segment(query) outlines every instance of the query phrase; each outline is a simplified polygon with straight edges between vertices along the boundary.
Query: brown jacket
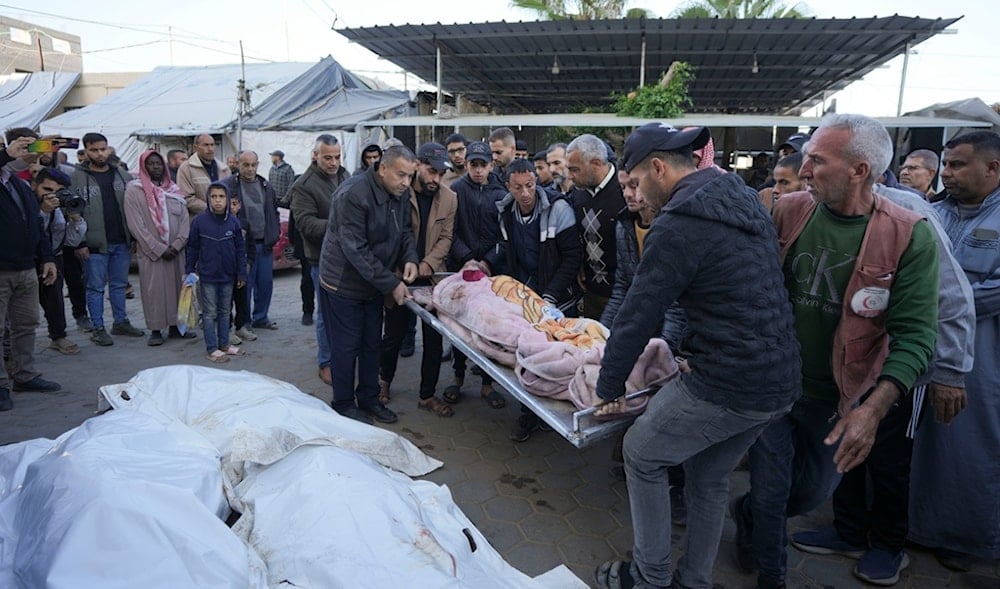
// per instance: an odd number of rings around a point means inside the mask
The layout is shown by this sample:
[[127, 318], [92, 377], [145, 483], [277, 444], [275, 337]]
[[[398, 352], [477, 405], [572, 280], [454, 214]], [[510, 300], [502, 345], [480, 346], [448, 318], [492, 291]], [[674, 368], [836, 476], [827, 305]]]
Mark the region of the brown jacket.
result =
[[[212, 181], [197, 154], [192, 154], [178, 169], [176, 183], [184, 195], [191, 219], [207, 209], [207, 196], [208, 188]], [[220, 181], [231, 175], [229, 167], [219, 160], [215, 160], [218, 171], [218, 180]]]
[[[424, 250], [426, 255], [419, 262], [425, 262], [436, 272], [442, 272], [446, 270], [446, 259], [451, 247], [455, 219], [457, 208], [457, 196], [451, 189], [442, 183], [437, 194], [434, 198], [429, 213], [429, 226], [427, 230]], [[410, 190], [410, 198], [412, 214], [412, 224], [414, 239], [418, 239], [420, 232], [420, 213], [416, 195], [415, 188]]]

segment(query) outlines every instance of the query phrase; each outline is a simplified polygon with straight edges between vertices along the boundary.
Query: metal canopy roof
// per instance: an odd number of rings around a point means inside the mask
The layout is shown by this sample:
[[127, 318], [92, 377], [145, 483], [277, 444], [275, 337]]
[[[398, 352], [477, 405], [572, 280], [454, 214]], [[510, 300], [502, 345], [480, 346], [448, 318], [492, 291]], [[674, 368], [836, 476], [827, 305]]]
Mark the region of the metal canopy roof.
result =
[[930, 19], [898, 16], [840, 19], [662, 19], [572, 20], [454, 24], [393, 25], [340, 29], [342, 35], [429, 82], [437, 80], [437, 49], [442, 53], [441, 87], [503, 113], [528, 112], [568, 112], [587, 107], [607, 110], [612, 92], [628, 92], [639, 85], [644, 43], [646, 83], [655, 83], [676, 59], [693, 64], [696, 77], [689, 88], [694, 105], [690, 112], [781, 114], [798, 112], [819, 102], [824, 93], [839, 90], [911, 47], [938, 33], [960, 19]]

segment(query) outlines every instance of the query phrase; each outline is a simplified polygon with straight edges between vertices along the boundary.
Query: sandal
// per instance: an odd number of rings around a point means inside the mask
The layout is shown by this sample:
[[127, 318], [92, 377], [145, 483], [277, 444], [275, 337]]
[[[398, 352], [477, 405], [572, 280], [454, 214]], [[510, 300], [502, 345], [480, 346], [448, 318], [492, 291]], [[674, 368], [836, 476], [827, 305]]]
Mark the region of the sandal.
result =
[[443, 399], [448, 403], [453, 404], [458, 403], [461, 399], [461, 386], [453, 384], [445, 388], [442, 394]]
[[233, 356], [245, 356], [246, 352], [240, 348], [234, 345], [230, 345], [224, 350], [218, 350], [226, 355]]
[[506, 402], [503, 396], [491, 387], [488, 393], [481, 393], [482, 398], [488, 403], [491, 408], [496, 409], [501, 409], [506, 406]]
[[602, 589], [630, 589], [636, 585], [636, 578], [632, 576], [633, 561], [627, 561], [615, 560], [602, 563], [595, 571], [594, 576], [598, 587]]
[[214, 363], [225, 363], [229, 361], [229, 359], [225, 352], [221, 350], [214, 350], [205, 357], [209, 360]]
[[422, 399], [418, 401], [418, 408], [436, 413], [439, 417], [452, 417], [454, 414], [453, 408], [449, 405], [441, 401], [436, 397], [431, 397], [427, 399]]
[[383, 380], [379, 377], [379, 388], [378, 399], [379, 403], [384, 405], [389, 403], [391, 399], [390, 391], [390, 387], [391, 383]]

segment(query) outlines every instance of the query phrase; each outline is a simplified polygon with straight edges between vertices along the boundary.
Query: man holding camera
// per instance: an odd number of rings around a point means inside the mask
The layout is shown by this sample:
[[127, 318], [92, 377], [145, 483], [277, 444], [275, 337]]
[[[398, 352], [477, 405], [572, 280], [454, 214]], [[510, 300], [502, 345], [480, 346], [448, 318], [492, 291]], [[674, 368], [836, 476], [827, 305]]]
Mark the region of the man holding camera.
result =
[[11, 357], [13, 370], [9, 374], [5, 366], [0, 371], [0, 411], [12, 410], [11, 388], [16, 391], [51, 392], [61, 390], [59, 384], [42, 379], [39, 372], [34, 370], [34, 356], [35, 330], [39, 324], [38, 305], [39, 274], [36, 269], [36, 260], [42, 264], [41, 280], [45, 285], [52, 285], [56, 279], [56, 267], [49, 242], [43, 238], [39, 204], [29, 186], [13, 175], [6, 164], [28, 155], [27, 147], [35, 138], [21, 137], [13, 140], [8, 148], [0, 151], [0, 223], [0, 324], [10, 318]]
[[31, 185], [39, 202], [43, 239], [47, 240], [52, 250], [56, 268], [56, 279], [51, 285], [43, 283], [39, 285], [39, 301], [44, 312], [51, 341], [49, 347], [63, 354], [72, 355], [79, 353], [79, 346], [67, 339], [65, 306], [63, 299], [63, 246], [74, 248], [84, 240], [87, 226], [81, 215], [85, 204], [83, 200], [68, 190], [70, 178], [58, 168], [43, 167], [36, 173]]

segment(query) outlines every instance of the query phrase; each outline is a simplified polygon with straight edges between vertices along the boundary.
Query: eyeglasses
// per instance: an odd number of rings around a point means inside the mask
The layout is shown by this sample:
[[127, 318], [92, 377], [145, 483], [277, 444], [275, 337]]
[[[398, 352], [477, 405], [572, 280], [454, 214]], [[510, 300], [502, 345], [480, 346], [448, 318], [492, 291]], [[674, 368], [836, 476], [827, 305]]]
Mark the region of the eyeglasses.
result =
[[925, 169], [929, 171], [935, 171], [930, 168], [924, 166], [912, 165], [905, 165], [900, 168], [901, 171], [906, 171], [910, 172], [915, 171], [921, 169]]

